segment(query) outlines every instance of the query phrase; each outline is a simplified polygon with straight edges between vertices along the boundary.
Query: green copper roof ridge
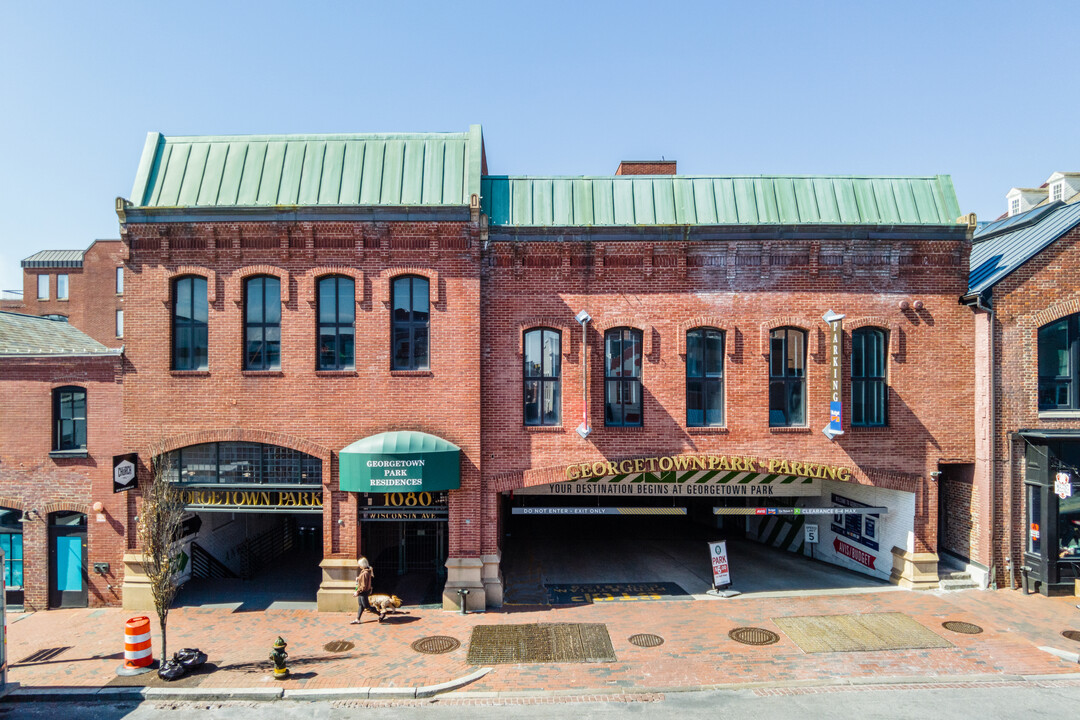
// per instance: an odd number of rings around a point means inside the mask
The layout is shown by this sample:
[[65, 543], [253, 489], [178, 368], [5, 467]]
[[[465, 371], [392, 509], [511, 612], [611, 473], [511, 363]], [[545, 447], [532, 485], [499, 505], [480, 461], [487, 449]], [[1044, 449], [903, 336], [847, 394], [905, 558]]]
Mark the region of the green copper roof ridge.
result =
[[652, 175], [532, 175], [488, 174], [481, 177], [486, 180], [600, 180], [631, 181], [635, 179], [778, 179], [782, 178], [799, 179], [820, 179], [839, 180], [854, 179], [877, 180], [928, 180], [939, 181], [943, 179], [951, 184], [951, 176], [938, 174], [924, 175], [826, 175], [772, 174], [708, 174], [694, 175], [682, 174], [670, 175], [664, 174]]
[[356, 139], [360, 140], [450, 138], [466, 139], [470, 136], [468, 132], [376, 132], [374, 133], [310, 133], [288, 134], [243, 134], [221, 135], [165, 135], [158, 133], [149, 133], [153, 135], [157, 135], [167, 142], [182, 142], [186, 143], [213, 142], [268, 141], [279, 140], [295, 141], [314, 140], [341, 140]]

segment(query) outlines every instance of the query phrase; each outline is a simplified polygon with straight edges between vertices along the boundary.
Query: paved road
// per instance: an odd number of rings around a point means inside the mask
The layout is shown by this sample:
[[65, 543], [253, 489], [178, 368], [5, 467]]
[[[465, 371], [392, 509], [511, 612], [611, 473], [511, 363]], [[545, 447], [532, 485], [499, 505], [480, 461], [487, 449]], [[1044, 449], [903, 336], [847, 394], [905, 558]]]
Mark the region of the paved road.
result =
[[872, 719], [933, 718], [939, 720], [1010, 717], [1070, 717], [1080, 705], [1080, 683], [1039, 682], [928, 689], [843, 689], [827, 692], [810, 690], [754, 691], [749, 690], [638, 696], [621, 702], [591, 702], [507, 701], [500, 704], [456, 703], [449, 695], [435, 702], [250, 703], [145, 703], [138, 705], [99, 705], [41, 703], [22, 705], [0, 704], [0, 718], [87, 720], [136, 720], [191, 717], [196, 712], [205, 720], [263, 720], [268, 717], [285, 719], [300, 718], [362, 718], [369, 720], [419, 718], [459, 718], [466, 714], [473, 718], [503, 720], [511, 707], [516, 720], [564, 720], [570, 711], [577, 720], [593, 720], [621, 717], [647, 717], [651, 720], [699, 718], [799, 720], [816, 717]]

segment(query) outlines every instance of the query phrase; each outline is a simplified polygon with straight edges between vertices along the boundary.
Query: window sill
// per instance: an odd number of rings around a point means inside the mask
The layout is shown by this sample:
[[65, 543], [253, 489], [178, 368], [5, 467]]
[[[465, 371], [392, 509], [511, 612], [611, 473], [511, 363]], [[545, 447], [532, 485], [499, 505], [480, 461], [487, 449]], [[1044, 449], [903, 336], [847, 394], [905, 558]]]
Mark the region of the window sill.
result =
[[729, 429], [725, 426], [687, 426], [686, 430], [688, 434], [729, 434]]
[[211, 373], [209, 370], [171, 370], [170, 375], [174, 377], [209, 377]]
[[434, 373], [430, 370], [390, 370], [390, 377], [434, 377]]
[[890, 431], [890, 427], [886, 425], [868, 426], [852, 425], [846, 429], [855, 433], [886, 433]]
[[279, 370], [242, 370], [241, 375], [245, 377], [284, 377], [283, 371]]
[[807, 434], [812, 432], [811, 427], [777, 427], [769, 426], [769, 433], [786, 434]]
[[358, 377], [358, 372], [354, 369], [345, 369], [341, 370], [315, 370], [315, 377], [324, 377], [328, 378], [339, 377]]
[[1039, 420], [1068, 419], [1080, 419], [1080, 410], [1066, 409], [1068, 410], [1049, 410], [1039, 411], [1038, 416]]
[[56, 459], [81, 458], [88, 458], [90, 453], [85, 449], [80, 449], [78, 450], [55, 450], [49, 452], [49, 457]]
[[532, 433], [565, 433], [565, 428], [561, 425], [523, 425], [524, 431]]
[[644, 425], [638, 425], [635, 426], [631, 425], [622, 425], [610, 426], [606, 425], [601, 426], [606, 430], [621, 431], [637, 431], [639, 432], [644, 430]]

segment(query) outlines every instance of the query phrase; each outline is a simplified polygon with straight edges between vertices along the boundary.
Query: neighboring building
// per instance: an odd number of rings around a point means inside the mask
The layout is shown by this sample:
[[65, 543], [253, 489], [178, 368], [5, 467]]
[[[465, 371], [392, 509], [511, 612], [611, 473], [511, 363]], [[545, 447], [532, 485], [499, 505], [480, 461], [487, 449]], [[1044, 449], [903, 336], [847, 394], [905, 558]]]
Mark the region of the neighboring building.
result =
[[[122, 405], [122, 358], [120, 349], [110, 349], [66, 323], [28, 315], [0, 312], [0, 479], [0, 542], [5, 558], [4, 568], [8, 602], [29, 610], [118, 604], [124, 531], [130, 520], [129, 496], [112, 494], [112, 459], [123, 445], [119, 430]], [[103, 503], [98, 511], [91, 508], [95, 500]], [[89, 570], [101, 562], [100, 573]]]
[[121, 347], [124, 343], [124, 249], [120, 240], [96, 240], [85, 250], [49, 250], [38, 252], [22, 261], [24, 284], [21, 306], [11, 306], [4, 309], [57, 319], [63, 319], [107, 347]]
[[[588, 530], [595, 514], [626, 513], [644, 532], [657, 514], [684, 513], [724, 531], [804, 554], [803, 520], [820, 524], [816, 558], [915, 588], [938, 587], [938, 477], [969, 473], [973, 462], [971, 320], [954, 299], [965, 288], [971, 228], [963, 224], [949, 177], [485, 177], [482, 208], [489, 221], [483, 279], [483, 489], [474, 522], [483, 524], [483, 575], [489, 604], [499, 604], [503, 586], [500, 570], [503, 543], [529, 514], [535, 531], [561, 513], [585, 515], [579, 525], [561, 524], [567, 551], [589, 554]], [[826, 438], [832, 400], [842, 404], [839, 438]], [[844, 315], [841, 338], [822, 317], [831, 311]]]
[[[976, 467], [966, 500], [974, 524], [957, 541], [956, 552], [983, 566], [993, 582], [1017, 586], [1025, 577], [1044, 594], [1073, 591], [1080, 568], [1080, 323], [1080, 173], [1054, 173], [1045, 187], [1051, 198], [979, 229], [974, 238], [968, 291], [961, 299], [975, 311]], [[1016, 189], [1007, 196], [1011, 205]]]
[[[209, 556], [228, 573], [243, 575], [285, 547], [314, 543], [319, 550], [300, 574], [322, 567], [318, 603], [322, 610], [356, 610], [352, 591], [361, 545], [385, 578], [401, 569], [415, 570], [440, 589], [470, 582], [458, 565], [480, 555], [479, 527], [462, 528], [448, 519], [474, 510], [480, 499], [480, 294], [479, 197], [484, 148], [479, 125], [461, 133], [211, 137], [149, 137], [130, 201], [118, 202], [122, 241], [129, 252], [125, 357], [131, 369], [125, 384], [124, 445], [140, 457], [140, 474], [148, 478], [147, 460], [163, 452], [170, 452], [189, 507], [202, 523], [192, 542], [193, 557]], [[126, 557], [125, 605], [144, 608], [148, 600], [137, 553]], [[399, 520], [403, 496], [426, 507], [424, 523]], [[279, 544], [252, 547], [254, 537], [281, 538]], [[482, 593], [469, 600], [482, 608]]]

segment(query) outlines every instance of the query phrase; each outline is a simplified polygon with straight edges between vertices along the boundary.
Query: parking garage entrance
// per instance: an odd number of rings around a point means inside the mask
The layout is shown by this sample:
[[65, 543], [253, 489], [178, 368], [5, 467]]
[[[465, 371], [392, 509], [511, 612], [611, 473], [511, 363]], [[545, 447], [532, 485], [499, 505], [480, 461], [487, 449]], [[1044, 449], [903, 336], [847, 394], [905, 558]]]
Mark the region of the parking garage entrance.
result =
[[[503, 496], [503, 572], [507, 604], [544, 604], [558, 601], [567, 587], [634, 586], [645, 596], [692, 597], [713, 587], [706, 541], [727, 539], [733, 587], [743, 593], [833, 591], [842, 589], [890, 587], [891, 547], [902, 544], [911, 528], [900, 519], [914, 517], [914, 494], [853, 484], [847, 469], [799, 465], [804, 474], [758, 470], [759, 460], [735, 469], [709, 468], [705, 458], [705, 469], [589, 475], [571, 481], [514, 490]], [[813, 532], [816, 543], [807, 541], [808, 526]]]

